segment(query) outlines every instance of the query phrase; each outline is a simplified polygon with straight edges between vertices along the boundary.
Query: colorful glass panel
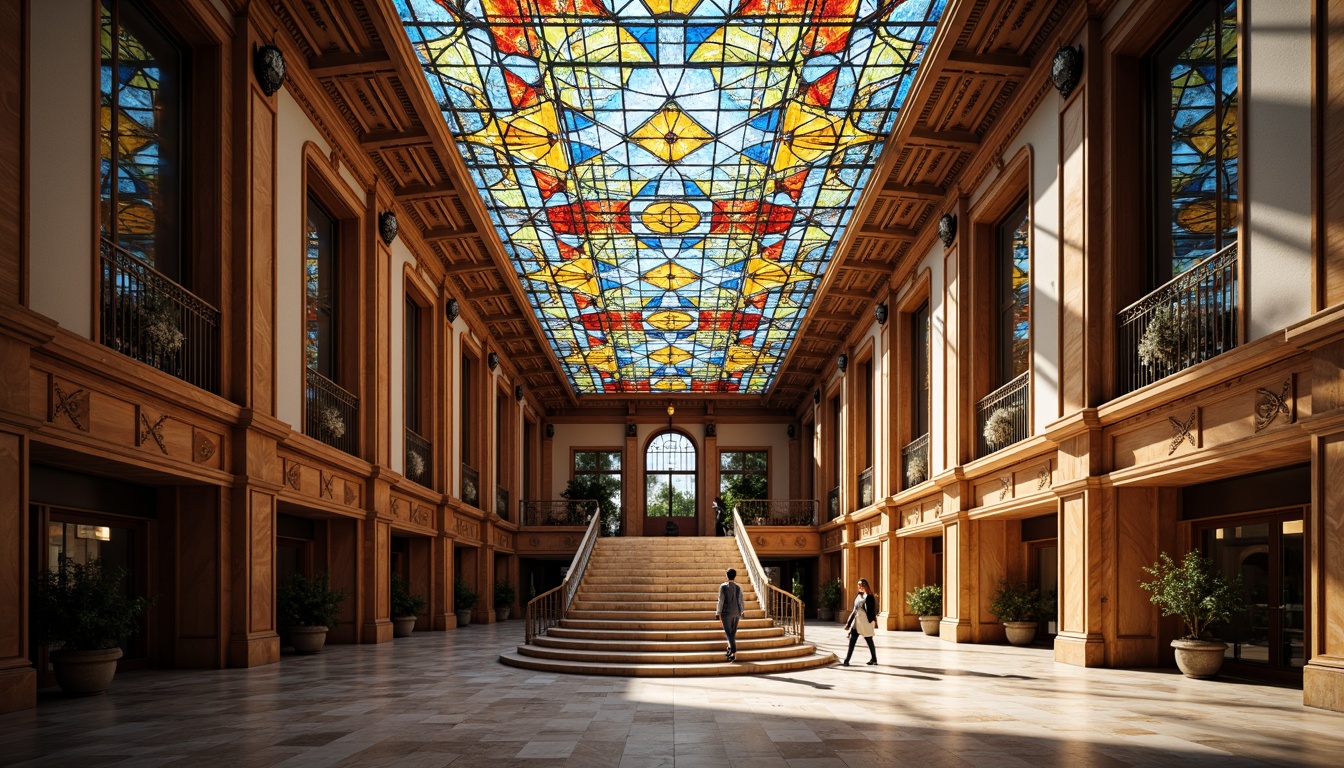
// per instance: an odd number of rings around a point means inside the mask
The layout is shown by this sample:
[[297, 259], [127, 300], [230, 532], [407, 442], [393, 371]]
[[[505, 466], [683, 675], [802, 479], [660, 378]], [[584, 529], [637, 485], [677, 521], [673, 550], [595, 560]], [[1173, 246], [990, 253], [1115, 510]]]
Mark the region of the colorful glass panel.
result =
[[100, 44], [100, 219], [102, 236], [174, 279], [178, 279], [178, 222], [177, 177], [180, 155], [179, 125], [181, 53], [132, 3], [106, 0], [101, 5]]
[[1031, 266], [1030, 255], [1031, 225], [1028, 201], [1024, 201], [1001, 225], [1000, 300], [1001, 384], [1005, 384], [1029, 369], [1030, 362], [1030, 316]]
[[1238, 227], [1238, 34], [1236, 2], [1218, 3], [1209, 23], [1197, 31], [1194, 40], [1178, 54], [1170, 70], [1171, 130], [1171, 275], [1177, 275], [1235, 241]]
[[444, 116], [556, 355], [578, 393], [661, 392], [763, 393], [771, 386], [890, 132], [946, 0], [604, 0], [396, 0], [396, 5]]

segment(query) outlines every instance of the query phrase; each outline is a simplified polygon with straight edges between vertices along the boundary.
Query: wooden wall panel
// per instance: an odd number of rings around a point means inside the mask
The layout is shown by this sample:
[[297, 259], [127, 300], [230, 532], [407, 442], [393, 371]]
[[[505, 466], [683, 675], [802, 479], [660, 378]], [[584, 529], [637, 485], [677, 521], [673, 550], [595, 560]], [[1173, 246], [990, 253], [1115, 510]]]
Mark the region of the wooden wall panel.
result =
[[1059, 628], [1061, 632], [1085, 632], [1086, 599], [1086, 496], [1081, 494], [1064, 497], [1061, 501], [1059, 549], [1061, 565], [1059, 577]]
[[176, 590], [177, 596], [176, 667], [215, 668], [222, 664], [220, 609], [221, 565], [219, 556], [221, 495], [219, 488], [206, 486], [188, 486], [180, 489], [177, 497], [176, 530]]
[[26, 253], [24, 232], [26, 188], [24, 174], [26, 144], [24, 127], [26, 122], [27, 38], [26, 2], [0, 2], [0, 304], [22, 305], [27, 299]]
[[1087, 218], [1086, 137], [1085, 133], [1087, 94], [1081, 93], [1071, 101], [1061, 116], [1061, 237], [1061, 305], [1060, 390], [1062, 414], [1070, 414], [1086, 406], [1085, 382], [1086, 350], [1086, 222]]
[[256, 411], [270, 415], [275, 414], [274, 371], [276, 363], [274, 352], [275, 214], [275, 171], [276, 119], [268, 99], [253, 89], [250, 113], [250, 184], [247, 192], [250, 205], [249, 217], [251, 228], [248, 246], [250, 251], [250, 283], [249, 287], [251, 356], [248, 362], [250, 404]]
[[1317, 310], [1344, 302], [1344, 35], [1337, 30], [1344, 21], [1344, 0], [1324, 0], [1318, 4], [1316, 27], [1321, 47], [1316, 84], [1319, 134], [1318, 166], [1321, 170], [1317, 240], [1316, 297]]

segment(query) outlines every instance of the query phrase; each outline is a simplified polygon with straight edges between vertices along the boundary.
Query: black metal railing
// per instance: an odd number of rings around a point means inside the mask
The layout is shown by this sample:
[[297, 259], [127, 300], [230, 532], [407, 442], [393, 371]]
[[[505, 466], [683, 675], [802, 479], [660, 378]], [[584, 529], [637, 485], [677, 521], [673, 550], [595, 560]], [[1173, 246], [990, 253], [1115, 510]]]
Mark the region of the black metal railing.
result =
[[432, 486], [433, 478], [433, 452], [431, 443], [409, 428], [405, 432], [405, 475], [408, 479], [427, 487]]
[[123, 249], [106, 240], [101, 240], [100, 342], [112, 349], [212, 393], [220, 392], [220, 334], [221, 314], [218, 310]]
[[738, 501], [735, 510], [738, 516], [748, 525], [785, 526], [803, 526], [816, 525], [818, 502], [813, 499], [753, 499]]
[[902, 468], [904, 488], [915, 487], [929, 478], [929, 435], [927, 432], [902, 448]]
[[840, 488], [837, 487], [830, 490], [827, 496], [827, 520], [833, 520], [840, 516]]
[[520, 520], [524, 526], [582, 526], [588, 523], [592, 515], [598, 512], [600, 505], [597, 500], [562, 500], [520, 500]]
[[461, 466], [461, 495], [462, 501], [476, 508], [480, 508], [479, 474], [477, 470], [464, 463]]
[[1120, 393], [1128, 393], [1235, 348], [1238, 344], [1238, 246], [1233, 244], [1214, 254], [1120, 312], [1117, 317]]
[[977, 405], [977, 430], [978, 456], [984, 456], [1025, 439], [1030, 433], [1029, 415], [1030, 411], [1030, 371], [1026, 371], [984, 398]]
[[358, 454], [358, 398], [310, 368], [306, 371], [306, 385], [305, 434], [352, 455]]
[[874, 498], [873, 468], [871, 466], [859, 472], [858, 481], [858, 506], [860, 509], [865, 508], [873, 504]]
[[509, 508], [509, 491], [503, 487], [496, 486], [495, 493], [495, 506], [494, 511], [500, 517], [507, 520]]

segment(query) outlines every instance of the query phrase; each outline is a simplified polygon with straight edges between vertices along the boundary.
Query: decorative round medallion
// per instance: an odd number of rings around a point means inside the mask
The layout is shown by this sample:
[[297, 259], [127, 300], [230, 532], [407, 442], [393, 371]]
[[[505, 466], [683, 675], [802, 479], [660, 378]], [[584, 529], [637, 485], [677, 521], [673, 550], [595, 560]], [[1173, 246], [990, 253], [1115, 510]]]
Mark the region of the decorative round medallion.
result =
[[390, 245], [396, 237], [398, 233], [398, 221], [395, 213], [389, 210], [381, 213], [378, 220], [379, 232], [380, 237], [386, 245]]
[[1062, 96], [1067, 99], [1081, 79], [1083, 58], [1081, 45], [1074, 47], [1061, 45], [1052, 61], [1050, 77], [1053, 84]]
[[445, 306], [445, 313], [449, 322], [453, 322], [460, 316], [460, 305], [458, 300], [449, 298]]
[[957, 229], [957, 220], [956, 216], [950, 213], [946, 213], [938, 220], [938, 229], [939, 237], [945, 248], [950, 246], [955, 238]]
[[276, 46], [269, 44], [256, 49], [254, 56], [254, 74], [264, 93], [268, 96], [274, 95], [282, 87], [286, 74], [286, 66], [282, 51]]
[[888, 317], [888, 307], [886, 303], [879, 303], [874, 306], [874, 314], [875, 318], [880, 325], [885, 323]]

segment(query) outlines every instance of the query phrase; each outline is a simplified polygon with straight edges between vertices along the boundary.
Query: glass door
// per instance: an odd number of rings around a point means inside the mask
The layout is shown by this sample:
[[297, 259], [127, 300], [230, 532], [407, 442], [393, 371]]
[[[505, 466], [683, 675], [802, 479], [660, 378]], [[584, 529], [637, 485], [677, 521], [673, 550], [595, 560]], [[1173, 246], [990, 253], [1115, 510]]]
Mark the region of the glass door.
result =
[[1200, 526], [1196, 540], [1201, 542], [1201, 548], [1227, 577], [1241, 576], [1248, 597], [1246, 610], [1224, 625], [1212, 627], [1214, 635], [1227, 642], [1226, 660], [1228, 672], [1289, 682], [1300, 681], [1301, 671], [1306, 662], [1305, 641], [1306, 630], [1303, 508], [1206, 522]]

